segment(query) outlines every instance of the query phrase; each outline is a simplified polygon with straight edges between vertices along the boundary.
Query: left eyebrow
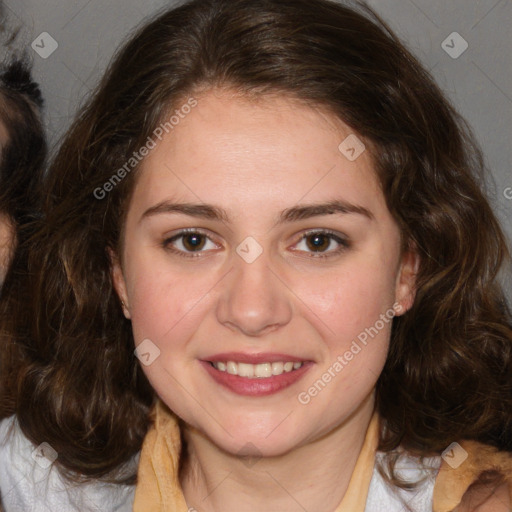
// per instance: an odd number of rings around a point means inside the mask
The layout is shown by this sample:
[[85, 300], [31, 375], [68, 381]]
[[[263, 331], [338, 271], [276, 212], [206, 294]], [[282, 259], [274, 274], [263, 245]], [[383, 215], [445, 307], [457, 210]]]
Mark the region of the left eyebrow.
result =
[[341, 214], [358, 214], [366, 217], [370, 220], [374, 220], [374, 215], [370, 210], [362, 206], [353, 204], [342, 200], [334, 200], [324, 203], [317, 203], [301, 206], [297, 206], [284, 210], [280, 215], [277, 224], [308, 219], [317, 216], [331, 215], [336, 213]]
[[[307, 219], [318, 216], [332, 215], [336, 213], [341, 214], [356, 214], [361, 215], [371, 220], [375, 218], [372, 212], [367, 208], [341, 200], [334, 200], [324, 203], [318, 203], [296, 206], [283, 210], [280, 214], [277, 221], [277, 225], [289, 222], [294, 222]], [[209, 220], [215, 220], [229, 223], [229, 217], [227, 213], [224, 209], [208, 204], [179, 203], [175, 203], [171, 201], [164, 201], [145, 211], [141, 217], [139, 222], [146, 218], [160, 214], [171, 214], [176, 213]]]

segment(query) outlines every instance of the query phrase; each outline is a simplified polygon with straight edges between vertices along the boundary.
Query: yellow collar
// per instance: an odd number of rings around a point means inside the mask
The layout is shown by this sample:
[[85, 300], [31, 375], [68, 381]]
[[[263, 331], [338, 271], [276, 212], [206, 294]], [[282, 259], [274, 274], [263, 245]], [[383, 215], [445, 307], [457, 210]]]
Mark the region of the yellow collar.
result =
[[[185, 512], [189, 510], [180, 485], [178, 472], [181, 447], [180, 432], [177, 419], [162, 402], [158, 400], [154, 412], [154, 423], [145, 437], [139, 462], [138, 475], [133, 512]], [[378, 441], [379, 424], [378, 415], [374, 414], [370, 422], [363, 445], [345, 495], [335, 512], [364, 512], [368, 489], [371, 480]]]
[[[183, 494], [179, 480], [179, 461], [181, 450], [180, 432], [177, 417], [159, 400], [152, 413], [154, 421], [144, 440], [139, 463], [137, 484], [133, 512], [188, 512], [188, 507]], [[499, 452], [495, 449], [475, 442], [460, 442], [468, 454], [467, 461], [456, 469], [452, 469], [447, 462], [443, 462], [436, 479], [433, 498], [433, 512], [450, 512], [460, 504], [466, 492], [483, 470], [496, 469], [504, 474], [511, 504], [512, 500], [512, 454], [505, 452]], [[344, 497], [334, 512], [364, 512], [375, 462], [375, 458], [379, 437], [379, 416], [375, 413], [370, 422], [361, 451]]]

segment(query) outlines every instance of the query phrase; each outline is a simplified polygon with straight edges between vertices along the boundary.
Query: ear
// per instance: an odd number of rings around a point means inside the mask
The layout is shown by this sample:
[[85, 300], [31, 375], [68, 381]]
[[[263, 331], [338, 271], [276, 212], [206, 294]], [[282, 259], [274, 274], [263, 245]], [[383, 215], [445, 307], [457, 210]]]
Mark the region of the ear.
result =
[[132, 318], [131, 317], [127, 292], [127, 289], [120, 261], [118, 256], [113, 249], [109, 248], [107, 249], [111, 265], [111, 275], [114, 288], [120, 300], [124, 315], [128, 319]]
[[417, 248], [415, 244], [411, 244], [411, 246], [403, 253], [397, 275], [395, 291], [395, 298], [396, 302], [399, 306], [396, 308], [398, 317], [408, 311], [413, 305], [416, 293], [416, 280], [420, 263], [420, 257]]

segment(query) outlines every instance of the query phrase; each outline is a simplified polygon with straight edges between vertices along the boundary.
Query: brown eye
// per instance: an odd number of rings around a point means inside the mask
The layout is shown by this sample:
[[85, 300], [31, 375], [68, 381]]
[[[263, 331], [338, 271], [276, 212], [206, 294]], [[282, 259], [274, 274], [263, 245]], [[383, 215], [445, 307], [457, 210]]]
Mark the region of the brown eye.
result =
[[311, 231], [303, 235], [298, 244], [295, 245], [294, 251], [305, 252], [311, 257], [319, 257], [317, 258], [336, 256], [350, 247], [349, 241], [341, 236], [333, 232], [321, 230]]
[[219, 246], [212, 241], [210, 237], [206, 234], [194, 229], [184, 230], [169, 238], [164, 240], [162, 243], [163, 248], [178, 255], [186, 257], [192, 257], [204, 255], [203, 253], [209, 252], [210, 250], [219, 248]]
[[197, 233], [191, 233], [183, 236], [183, 245], [186, 250], [191, 252], [201, 250], [204, 246], [206, 242], [206, 238], [204, 235]]
[[322, 233], [310, 235], [306, 236], [306, 243], [308, 248], [314, 251], [322, 252], [329, 248], [331, 242], [331, 238], [327, 235]]

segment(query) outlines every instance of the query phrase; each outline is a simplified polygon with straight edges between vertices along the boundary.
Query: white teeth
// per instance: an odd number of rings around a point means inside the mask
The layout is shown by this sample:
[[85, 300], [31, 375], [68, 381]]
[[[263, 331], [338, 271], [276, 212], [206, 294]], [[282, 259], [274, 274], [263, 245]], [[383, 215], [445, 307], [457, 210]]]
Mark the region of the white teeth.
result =
[[293, 369], [293, 362], [286, 362], [284, 365], [284, 371], [287, 372], [291, 372]]
[[268, 377], [272, 376], [272, 367], [271, 363], [262, 363], [264, 364], [259, 364], [255, 365], [255, 369], [254, 373], [255, 377], [262, 378]]
[[[244, 377], [253, 378], [255, 373], [255, 369], [253, 365], [249, 364], [242, 363], [238, 363], [238, 375]], [[232, 363], [235, 364], [237, 363]]]
[[225, 362], [214, 362], [213, 365], [217, 370], [229, 373], [229, 374], [247, 378], [266, 378], [283, 374], [299, 369], [305, 363], [301, 362], [285, 362], [261, 363], [256, 365], [245, 363], [239, 363], [232, 361]]
[[272, 374], [275, 375], [279, 375], [283, 373], [284, 363], [282, 362], [276, 362], [272, 363]]

